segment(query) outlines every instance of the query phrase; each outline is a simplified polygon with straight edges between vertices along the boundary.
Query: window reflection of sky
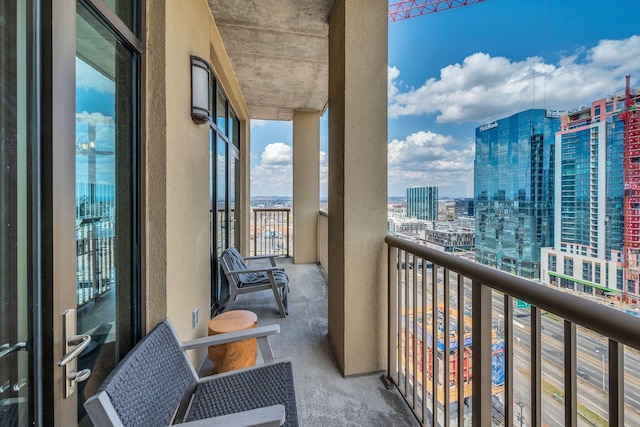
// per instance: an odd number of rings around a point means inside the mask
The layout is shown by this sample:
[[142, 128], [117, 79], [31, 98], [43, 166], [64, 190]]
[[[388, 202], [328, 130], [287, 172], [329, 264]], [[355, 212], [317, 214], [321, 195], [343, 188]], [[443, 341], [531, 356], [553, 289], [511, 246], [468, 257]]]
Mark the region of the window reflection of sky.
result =
[[[115, 90], [115, 83], [81, 59], [76, 57], [76, 138], [75, 142], [76, 152], [76, 182], [85, 183], [90, 181], [90, 162], [95, 160], [95, 183], [115, 184]], [[95, 132], [95, 139], [89, 134]]]

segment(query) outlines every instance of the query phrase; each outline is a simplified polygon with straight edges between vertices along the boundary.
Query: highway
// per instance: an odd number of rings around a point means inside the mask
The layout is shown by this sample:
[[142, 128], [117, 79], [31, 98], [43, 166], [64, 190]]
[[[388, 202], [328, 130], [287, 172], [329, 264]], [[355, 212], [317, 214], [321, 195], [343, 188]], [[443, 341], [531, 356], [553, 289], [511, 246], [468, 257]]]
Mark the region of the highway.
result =
[[[583, 405], [605, 420], [608, 419], [607, 383], [608, 379], [608, 366], [607, 339], [584, 328], [578, 327], [576, 335], [578, 376], [578, 404]], [[515, 402], [513, 406], [516, 418], [519, 416], [521, 409], [523, 415], [522, 425], [528, 425], [530, 403], [530, 379], [524, 375], [530, 375], [530, 309], [514, 309], [514, 400], [524, 403], [522, 409]], [[542, 319], [542, 375], [545, 382], [562, 391], [564, 387], [564, 330], [563, 319], [543, 312]], [[640, 352], [625, 346], [624, 351], [625, 375], [625, 423], [631, 425], [640, 425]], [[564, 424], [564, 405], [561, 399], [543, 391], [543, 422], [550, 426], [560, 426]], [[493, 292], [493, 317], [494, 327], [503, 328], [503, 296], [497, 292]], [[471, 311], [471, 282], [465, 278], [465, 311]], [[451, 308], [458, 309], [456, 286], [452, 278], [450, 292]], [[440, 270], [438, 274], [438, 304], [443, 304], [442, 274]], [[578, 425], [592, 425], [579, 416]], [[458, 320], [451, 316], [452, 328]], [[520, 419], [515, 419], [513, 425], [520, 426]], [[421, 282], [420, 269], [416, 269]], [[603, 364], [605, 369], [603, 378]]]

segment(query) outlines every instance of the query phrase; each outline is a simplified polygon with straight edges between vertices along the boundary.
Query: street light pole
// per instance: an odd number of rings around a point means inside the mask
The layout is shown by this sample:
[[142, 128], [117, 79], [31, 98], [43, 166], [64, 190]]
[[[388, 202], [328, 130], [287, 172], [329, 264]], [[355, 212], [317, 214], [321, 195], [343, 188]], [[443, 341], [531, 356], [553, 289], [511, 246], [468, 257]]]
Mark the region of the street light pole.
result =
[[517, 418], [519, 419], [520, 423], [520, 427], [523, 427], [523, 415], [522, 410], [523, 412], [524, 403], [523, 403], [519, 401], [515, 401], [516, 405], [520, 407], [520, 413], [518, 417]]
[[604, 352], [601, 353], [602, 359], [602, 385], [603, 391], [605, 391], [606, 393], [605, 378], [605, 357]]
[[597, 353], [601, 354], [602, 360], [602, 389], [605, 393], [606, 392], [605, 373], [605, 355], [604, 351], [602, 351], [596, 348], [596, 353]]

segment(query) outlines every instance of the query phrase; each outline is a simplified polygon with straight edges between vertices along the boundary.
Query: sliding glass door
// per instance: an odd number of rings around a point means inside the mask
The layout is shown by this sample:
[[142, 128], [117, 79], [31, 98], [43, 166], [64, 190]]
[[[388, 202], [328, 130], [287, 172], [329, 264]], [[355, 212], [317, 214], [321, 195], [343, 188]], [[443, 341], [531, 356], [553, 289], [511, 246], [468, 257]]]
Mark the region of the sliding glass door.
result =
[[0, 426], [26, 425], [38, 419], [36, 356], [40, 348], [36, 341], [37, 331], [37, 313], [32, 312], [36, 299], [34, 280], [37, 276], [37, 258], [32, 256], [37, 246], [37, 236], [34, 219], [38, 216], [31, 210], [37, 189], [33, 187], [37, 176], [33, 166], [36, 145], [32, 122], [37, 107], [30, 98], [36, 95], [32, 88], [34, 47], [33, 3], [22, 0], [5, 0], [0, 3], [0, 100], [0, 196]]
[[219, 269], [218, 260], [224, 250], [228, 247], [237, 247], [240, 236], [237, 206], [239, 186], [239, 122], [228, 101], [221, 87], [214, 77], [213, 86], [214, 99], [211, 104], [215, 106], [213, 115], [210, 119], [210, 143], [211, 167], [210, 171], [211, 241], [211, 274], [212, 316], [222, 310], [227, 302], [229, 294], [223, 283]]
[[79, 421], [85, 414], [82, 404], [90, 396], [133, 345], [139, 328], [137, 261], [135, 250], [137, 246], [137, 134], [133, 127], [137, 110], [135, 102], [138, 54], [126, 46], [100, 18], [91, 5], [79, 1], [77, 5], [75, 74], [76, 78], [75, 145], [76, 297], [77, 334], [91, 336], [91, 343], [79, 357], [77, 364], [78, 372], [92, 371], [90, 378], [77, 385]]

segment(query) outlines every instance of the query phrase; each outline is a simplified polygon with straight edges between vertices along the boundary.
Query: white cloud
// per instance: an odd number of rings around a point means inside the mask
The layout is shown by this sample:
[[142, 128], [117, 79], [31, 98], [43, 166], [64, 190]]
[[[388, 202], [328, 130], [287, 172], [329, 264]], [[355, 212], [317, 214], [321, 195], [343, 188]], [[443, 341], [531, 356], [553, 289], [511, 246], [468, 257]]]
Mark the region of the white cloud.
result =
[[388, 69], [389, 117], [394, 118], [407, 115], [436, 114], [436, 121], [440, 123], [474, 121], [481, 122], [491, 120], [533, 107], [538, 108], [565, 109], [572, 108], [611, 94], [624, 87], [624, 76], [630, 74], [637, 76], [640, 72], [640, 36], [635, 35], [627, 39], [619, 40], [601, 40], [596, 47], [563, 57], [556, 65], [546, 63], [542, 57], [531, 57], [519, 62], [503, 57], [493, 57], [486, 53], [479, 52], [467, 57], [460, 63], [450, 65], [441, 69], [439, 78], [429, 78], [420, 88], [408, 88], [398, 81], [401, 72], [393, 66]]
[[396, 85], [394, 84], [395, 80], [399, 77], [400, 73], [399, 69], [396, 67], [388, 67], [388, 98], [391, 99], [398, 93], [398, 89]]
[[86, 110], [80, 113], [76, 113], [76, 122], [95, 124], [116, 124], [112, 116], [106, 116], [99, 112], [88, 113]]
[[251, 129], [257, 128], [258, 127], [262, 127], [266, 126], [267, 122], [267, 120], [255, 119], [251, 119], [250, 123]]
[[281, 142], [278, 142], [267, 145], [261, 156], [262, 164], [279, 165], [284, 165], [292, 162], [292, 148], [291, 146]]
[[320, 175], [319, 179], [320, 183], [320, 197], [327, 197], [328, 193], [328, 154], [324, 151], [320, 151]]
[[278, 142], [267, 145], [261, 155], [261, 163], [251, 168], [251, 194], [257, 196], [290, 196], [292, 193], [292, 147], [281, 142]]
[[390, 195], [403, 195], [406, 187], [417, 185], [434, 185], [441, 188], [441, 194], [465, 194], [469, 173], [473, 171], [473, 162], [475, 155], [475, 149], [472, 141], [460, 142], [449, 136], [442, 135], [431, 132], [420, 131], [409, 135], [403, 140], [394, 139], [388, 145], [388, 182]]

